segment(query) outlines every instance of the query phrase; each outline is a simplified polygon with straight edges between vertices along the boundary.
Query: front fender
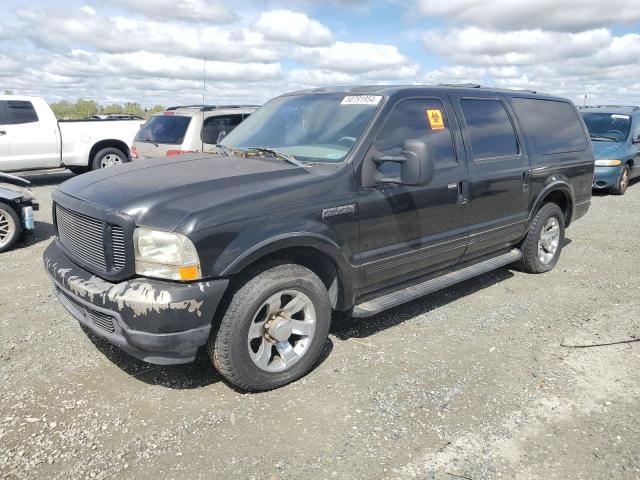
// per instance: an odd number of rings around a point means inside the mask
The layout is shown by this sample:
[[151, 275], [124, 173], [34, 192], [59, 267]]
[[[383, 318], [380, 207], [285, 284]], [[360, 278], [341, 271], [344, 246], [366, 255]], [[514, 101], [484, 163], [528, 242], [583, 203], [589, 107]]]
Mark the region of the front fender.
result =
[[[234, 259], [221, 271], [220, 276], [232, 275], [241, 271], [249, 265], [263, 257], [280, 250], [293, 247], [308, 247], [313, 248], [331, 257], [340, 269], [343, 271], [350, 267], [350, 265], [341, 248], [334, 240], [324, 235], [317, 233], [305, 231], [299, 231], [277, 235], [259, 242], [252, 246], [239, 256]], [[221, 266], [218, 261], [214, 270], [217, 271]]]

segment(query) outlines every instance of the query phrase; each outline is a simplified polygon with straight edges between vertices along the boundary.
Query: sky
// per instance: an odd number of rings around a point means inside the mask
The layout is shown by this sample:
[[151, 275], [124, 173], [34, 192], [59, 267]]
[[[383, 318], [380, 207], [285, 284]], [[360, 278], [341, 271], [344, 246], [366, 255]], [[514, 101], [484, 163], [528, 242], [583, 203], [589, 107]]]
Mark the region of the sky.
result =
[[391, 0], [370, 2], [363, 0], [67, 0], [49, 1], [2, 0], [3, 13], [0, 19], [0, 91], [43, 96], [49, 102], [92, 98], [103, 104], [137, 102], [145, 106], [201, 103], [206, 75], [205, 102], [212, 104], [235, 103], [260, 103], [285, 92], [326, 85], [475, 83], [502, 88], [529, 89], [567, 97], [579, 104], [607, 103], [640, 104], [640, 0]]

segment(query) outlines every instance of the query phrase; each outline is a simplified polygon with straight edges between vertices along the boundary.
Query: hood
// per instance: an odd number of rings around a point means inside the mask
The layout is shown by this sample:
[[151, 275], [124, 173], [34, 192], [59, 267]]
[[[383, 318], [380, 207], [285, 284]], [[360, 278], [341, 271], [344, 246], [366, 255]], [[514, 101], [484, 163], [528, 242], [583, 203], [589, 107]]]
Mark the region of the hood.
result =
[[67, 181], [58, 187], [60, 191], [76, 198], [127, 214], [135, 220], [137, 225], [172, 231], [191, 213], [225, 204], [232, 204], [242, 197], [258, 195], [266, 191], [293, 183], [299, 183], [306, 177], [315, 177], [306, 169], [268, 158], [256, 157], [219, 156], [194, 154], [160, 159], [146, 159], [81, 175]]
[[592, 141], [593, 146], [596, 159], [608, 159], [615, 158], [621, 148], [625, 143], [621, 142], [603, 141]]

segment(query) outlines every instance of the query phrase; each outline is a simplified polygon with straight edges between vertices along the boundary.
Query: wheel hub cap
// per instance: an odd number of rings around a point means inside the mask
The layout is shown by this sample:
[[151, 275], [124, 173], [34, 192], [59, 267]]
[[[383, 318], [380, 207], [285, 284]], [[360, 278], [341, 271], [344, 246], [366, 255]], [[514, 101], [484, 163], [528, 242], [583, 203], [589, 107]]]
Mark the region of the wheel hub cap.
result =
[[538, 257], [540, 262], [545, 265], [548, 265], [554, 258], [559, 246], [560, 236], [560, 226], [558, 220], [554, 217], [550, 217], [545, 223], [542, 229], [538, 243]]
[[249, 326], [247, 342], [250, 357], [256, 366], [265, 371], [274, 372], [286, 370], [299, 361], [308, 349], [315, 331], [315, 322], [316, 318], [314, 305], [307, 295], [297, 290], [288, 289], [278, 292], [264, 301], [255, 314]]
[[284, 319], [278, 319], [272, 323], [269, 327], [267, 332], [269, 336], [273, 339], [278, 342], [283, 342], [288, 340], [291, 336], [293, 331], [293, 327], [292, 322]]

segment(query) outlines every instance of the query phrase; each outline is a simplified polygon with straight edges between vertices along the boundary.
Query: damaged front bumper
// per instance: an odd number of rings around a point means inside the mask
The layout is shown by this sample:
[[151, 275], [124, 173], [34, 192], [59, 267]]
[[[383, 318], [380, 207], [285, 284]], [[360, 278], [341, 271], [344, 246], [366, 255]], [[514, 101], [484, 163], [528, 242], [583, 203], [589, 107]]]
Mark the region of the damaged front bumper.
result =
[[207, 341], [215, 311], [228, 284], [228, 280], [223, 279], [185, 284], [144, 278], [138, 278], [118, 283], [111, 283], [93, 275], [69, 260], [54, 240], [43, 253], [45, 267], [54, 285], [54, 293], [66, 309], [82, 324], [98, 335], [139, 359], [155, 364], [172, 364], [187, 363], [194, 360], [198, 348]]

